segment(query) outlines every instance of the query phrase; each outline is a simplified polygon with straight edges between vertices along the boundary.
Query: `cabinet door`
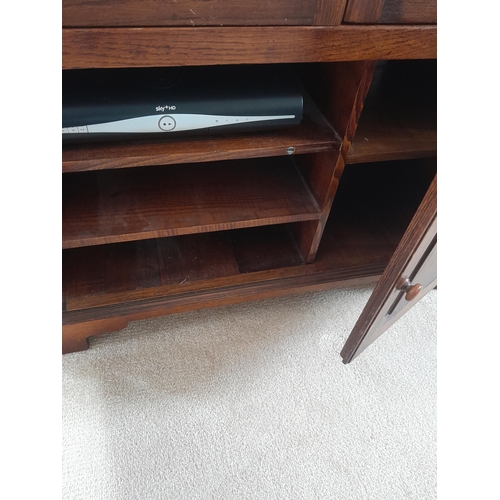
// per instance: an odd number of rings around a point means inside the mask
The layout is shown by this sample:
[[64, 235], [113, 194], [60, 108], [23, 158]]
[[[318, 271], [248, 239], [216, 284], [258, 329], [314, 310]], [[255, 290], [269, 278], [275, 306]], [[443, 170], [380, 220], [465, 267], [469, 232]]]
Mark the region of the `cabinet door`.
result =
[[435, 24], [437, 21], [437, 0], [349, 0], [344, 17], [344, 22], [349, 23], [362, 23], [401, 24]]
[[360, 316], [341, 352], [344, 363], [349, 363], [371, 344], [437, 284], [437, 177], [434, 178], [423, 200]]
[[62, 0], [62, 27], [110, 27], [125, 26], [129, 27], [166, 26], [265, 26], [337, 25], [341, 23], [346, 0], [250, 0], [244, 1], [236, 0], [72, 0]]

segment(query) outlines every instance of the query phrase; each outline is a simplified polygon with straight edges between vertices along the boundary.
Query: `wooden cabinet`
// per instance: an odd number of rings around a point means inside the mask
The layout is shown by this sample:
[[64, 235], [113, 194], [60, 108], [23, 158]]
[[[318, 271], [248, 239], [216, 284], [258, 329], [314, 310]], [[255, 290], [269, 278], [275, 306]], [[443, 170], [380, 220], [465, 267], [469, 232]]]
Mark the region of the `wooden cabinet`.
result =
[[[63, 353], [86, 349], [89, 336], [122, 329], [130, 320], [304, 291], [378, 281], [435, 175], [435, 96], [414, 90], [404, 80], [398, 85], [398, 72], [420, 74], [429, 87], [435, 84], [436, 26], [333, 26], [339, 2], [274, 2], [265, 22], [247, 22], [245, 11], [258, 1], [221, 13], [221, 2], [172, 2], [154, 3], [171, 9], [163, 21], [147, 21], [152, 9], [142, 1], [143, 18], [134, 13], [138, 2], [63, 2], [63, 70], [152, 67], [271, 64], [289, 66], [304, 87], [306, 98], [304, 118], [299, 126], [288, 129], [177, 139], [64, 145], [62, 154], [63, 188]], [[174, 10], [190, 7], [199, 14], [195, 26], [184, 26], [187, 20]], [[285, 10], [296, 9], [283, 26], [270, 27]], [[425, 106], [400, 105], [418, 98]], [[377, 60], [393, 60], [394, 65], [376, 64]], [[215, 10], [218, 21], [208, 15]], [[230, 12], [232, 21], [222, 20]]]

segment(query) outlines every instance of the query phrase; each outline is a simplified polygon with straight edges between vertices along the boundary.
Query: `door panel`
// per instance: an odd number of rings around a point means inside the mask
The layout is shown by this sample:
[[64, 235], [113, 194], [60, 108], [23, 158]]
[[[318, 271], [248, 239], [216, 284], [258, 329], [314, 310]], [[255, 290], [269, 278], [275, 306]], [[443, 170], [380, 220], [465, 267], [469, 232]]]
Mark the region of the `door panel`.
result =
[[345, 23], [376, 24], [437, 24], [437, 0], [349, 0], [343, 19]]
[[62, 0], [62, 27], [101, 27], [192, 26], [268, 26], [272, 25], [287, 26], [336, 25], [341, 23], [346, 0], [228, 0]]
[[433, 180], [423, 200], [366, 305], [341, 352], [344, 363], [349, 363], [371, 344], [437, 284], [437, 175]]

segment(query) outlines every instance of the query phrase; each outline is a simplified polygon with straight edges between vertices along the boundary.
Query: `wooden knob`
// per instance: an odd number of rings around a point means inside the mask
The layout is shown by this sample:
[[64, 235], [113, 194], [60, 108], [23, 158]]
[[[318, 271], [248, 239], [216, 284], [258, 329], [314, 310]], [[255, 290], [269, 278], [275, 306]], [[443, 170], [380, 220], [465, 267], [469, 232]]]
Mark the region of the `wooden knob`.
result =
[[406, 290], [405, 299], [407, 301], [411, 301], [416, 298], [419, 293], [420, 293], [422, 289], [422, 285], [418, 283], [408, 287]]
[[420, 293], [422, 289], [422, 285], [418, 283], [413, 285], [408, 277], [402, 276], [397, 284], [396, 288], [401, 291], [405, 292], [405, 301], [411, 301], [416, 298], [419, 293]]

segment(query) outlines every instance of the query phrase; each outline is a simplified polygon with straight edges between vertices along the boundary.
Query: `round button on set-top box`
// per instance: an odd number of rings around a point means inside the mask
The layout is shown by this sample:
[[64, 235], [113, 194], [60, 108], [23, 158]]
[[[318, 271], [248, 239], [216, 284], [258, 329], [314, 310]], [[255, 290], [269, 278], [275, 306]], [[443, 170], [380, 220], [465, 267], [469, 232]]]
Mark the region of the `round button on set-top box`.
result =
[[170, 116], [169, 115], [165, 115], [160, 118], [159, 123], [159, 128], [164, 131], [170, 131], [174, 129], [176, 125], [176, 123], [174, 119]]

